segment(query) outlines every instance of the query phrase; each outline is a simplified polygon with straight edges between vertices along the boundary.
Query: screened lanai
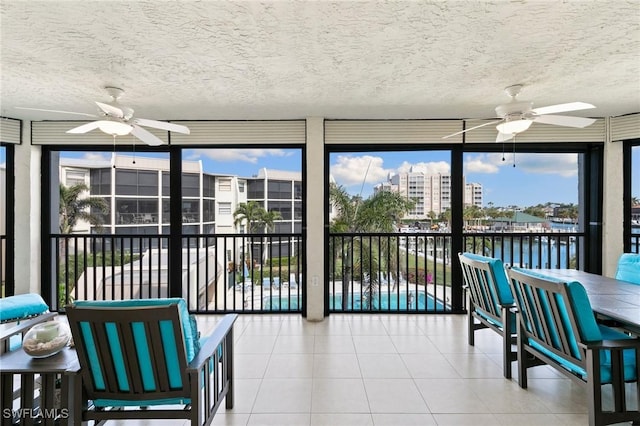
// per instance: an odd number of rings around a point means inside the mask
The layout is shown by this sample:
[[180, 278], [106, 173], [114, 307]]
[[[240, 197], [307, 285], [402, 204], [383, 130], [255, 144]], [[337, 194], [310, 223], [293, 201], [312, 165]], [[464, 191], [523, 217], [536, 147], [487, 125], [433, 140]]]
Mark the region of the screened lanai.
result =
[[[63, 321], [67, 304], [74, 301], [183, 297], [203, 336], [211, 334], [224, 313], [239, 313], [234, 329], [235, 406], [219, 409], [212, 424], [341, 425], [588, 424], [587, 390], [547, 365], [530, 370], [528, 389], [518, 387], [519, 372], [505, 379], [501, 336], [488, 330], [478, 331], [473, 347], [466, 336], [468, 303], [457, 253], [467, 251], [499, 258], [508, 266], [585, 271], [612, 278], [622, 253], [640, 253], [640, 3], [636, 1], [381, 1], [52, 2], [0, 1], [0, 275], [3, 297], [36, 292]], [[402, 194], [402, 209], [378, 209], [374, 195]], [[75, 201], [94, 199], [78, 210], [82, 218], [70, 224], [67, 217]], [[110, 420], [107, 424], [177, 424], [175, 420], [130, 422]], [[75, 134], [66, 132], [87, 124], [95, 129]], [[133, 132], [148, 120], [165, 123]], [[77, 196], [64, 203], [74, 185]]]

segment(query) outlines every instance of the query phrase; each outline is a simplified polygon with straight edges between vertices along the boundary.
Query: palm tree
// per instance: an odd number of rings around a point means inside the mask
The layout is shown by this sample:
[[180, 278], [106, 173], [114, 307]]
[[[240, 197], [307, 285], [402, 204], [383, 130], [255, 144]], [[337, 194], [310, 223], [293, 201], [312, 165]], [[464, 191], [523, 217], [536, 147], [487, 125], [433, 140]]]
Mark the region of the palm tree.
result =
[[484, 215], [481, 208], [476, 205], [469, 205], [464, 208], [463, 214], [463, 218], [466, 226], [472, 226], [472, 223], [482, 218]]
[[[83, 196], [90, 188], [84, 184], [78, 184], [68, 187], [60, 183], [59, 190], [59, 230], [61, 234], [71, 234], [79, 221], [83, 220], [94, 226], [99, 227], [103, 223], [101, 215], [94, 213], [97, 211], [103, 214], [108, 213], [109, 207], [107, 203], [104, 199], [99, 197]], [[59, 277], [59, 300], [62, 305], [70, 302], [71, 293], [76, 283], [75, 268], [64, 269], [66, 268], [60, 268], [62, 276]], [[64, 263], [66, 258], [70, 255], [67, 251], [66, 238], [61, 238], [59, 243], [61, 259]], [[75, 263], [77, 259], [70, 259], [71, 263]]]
[[59, 229], [61, 234], [71, 234], [76, 225], [79, 220], [84, 220], [94, 226], [100, 226], [103, 222], [101, 216], [96, 214], [91, 211], [92, 209], [97, 210], [104, 214], [108, 213], [109, 207], [107, 203], [103, 198], [97, 197], [81, 197], [84, 193], [89, 191], [88, 185], [82, 184], [78, 184], [68, 187], [61, 184], [59, 188], [60, 193], [59, 216]]
[[450, 230], [451, 228], [451, 210], [450, 208], [446, 208], [443, 212], [441, 212], [439, 216], [439, 220], [447, 222], [447, 229]]
[[241, 203], [236, 209], [233, 214], [235, 227], [246, 223], [246, 233], [252, 234], [257, 232], [260, 226], [260, 222], [266, 210], [256, 202], [252, 201], [248, 203]]
[[[248, 203], [241, 203], [236, 209], [233, 214], [234, 218], [234, 225], [238, 226], [246, 223], [247, 234], [254, 234], [260, 232], [267, 233], [274, 230], [275, 221], [282, 218], [281, 214], [277, 211], [267, 211], [257, 202], [252, 201]], [[251, 250], [249, 253], [249, 260], [251, 264], [253, 263]], [[268, 251], [264, 251], [265, 258], [268, 254]], [[265, 239], [262, 244], [266, 244]]]
[[[351, 234], [373, 232], [393, 232], [398, 221], [409, 211], [413, 208], [414, 202], [396, 192], [388, 191], [381, 191], [374, 194], [365, 200], [349, 195], [344, 187], [332, 183], [329, 192], [330, 200], [335, 216], [330, 225], [330, 232], [335, 233], [347, 233]], [[332, 247], [342, 258], [343, 271], [342, 276], [342, 308], [346, 310], [348, 306], [349, 285], [351, 281], [353, 258], [363, 262], [353, 266], [362, 271], [366, 286], [363, 290], [367, 305], [372, 306], [378, 290], [378, 278], [379, 263], [385, 260], [396, 262], [393, 250], [389, 249], [390, 239], [377, 239], [378, 246], [375, 251], [370, 249], [376, 241], [372, 238], [358, 238], [354, 237], [344, 239], [341, 247]], [[370, 253], [378, 253], [378, 249], [381, 254], [379, 259], [370, 257]]]
[[428, 213], [428, 217], [430, 221], [430, 229], [434, 228], [433, 227], [433, 223], [437, 218], [437, 214], [432, 210], [431, 209]]

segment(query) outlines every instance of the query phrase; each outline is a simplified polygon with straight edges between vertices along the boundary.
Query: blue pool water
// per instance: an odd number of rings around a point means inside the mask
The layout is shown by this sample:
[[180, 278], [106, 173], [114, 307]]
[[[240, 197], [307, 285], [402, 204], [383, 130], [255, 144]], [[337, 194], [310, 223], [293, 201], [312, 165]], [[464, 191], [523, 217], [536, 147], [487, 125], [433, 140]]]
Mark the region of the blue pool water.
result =
[[[416, 293], [415, 291], [396, 293], [382, 292], [373, 302], [371, 307], [364, 304], [360, 294], [350, 295], [348, 301], [348, 305], [347, 310], [357, 311], [366, 310], [409, 311], [417, 310], [421, 311], [430, 310], [436, 310], [441, 311], [446, 308], [441, 300], [436, 300], [430, 295], [420, 290]], [[299, 295], [292, 295], [291, 298], [283, 295], [281, 297], [275, 294], [270, 297], [268, 296], [263, 298], [263, 308], [266, 310], [293, 310], [300, 309], [301, 300]], [[342, 309], [342, 294], [336, 294], [330, 300], [330, 309]]]

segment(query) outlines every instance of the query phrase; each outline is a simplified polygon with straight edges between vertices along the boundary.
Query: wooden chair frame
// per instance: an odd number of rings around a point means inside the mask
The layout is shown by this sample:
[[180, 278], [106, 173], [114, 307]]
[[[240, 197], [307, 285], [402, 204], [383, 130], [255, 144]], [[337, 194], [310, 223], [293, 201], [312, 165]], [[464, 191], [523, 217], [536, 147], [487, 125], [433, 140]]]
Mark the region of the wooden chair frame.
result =
[[[588, 396], [588, 419], [591, 426], [631, 421], [640, 425], [640, 411], [627, 411], [623, 365], [623, 350], [630, 349], [635, 350], [636, 362], [636, 391], [638, 395], [637, 407], [640, 407], [640, 341], [636, 339], [616, 340], [584, 341], [581, 337], [568, 289], [567, 283], [559, 283], [509, 269], [507, 273], [514, 290], [515, 300], [518, 307], [517, 316], [518, 379], [521, 388], [527, 388], [527, 372], [529, 368], [545, 364], [551, 366], [577, 383], [586, 387]], [[600, 358], [602, 349], [611, 351], [612, 362], [611, 369], [612, 379], [613, 411], [603, 411], [602, 400], [602, 383], [600, 371]], [[532, 346], [529, 342], [534, 342], [555, 355], [583, 369], [586, 373], [586, 378], [569, 370], [557, 360]], [[570, 348], [571, 333], [575, 337], [580, 356], [573, 355]], [[564, 326], [561, 312], [566, 309], [571, 331]], [[560, 344], [553, 345], [553, 335], [557, 336]], [[526, 324], [537, 324], [527, 328]]]
[[[503, 366], [503, 377], [510, 379], [512, 375], [512, 362], [517, 360], [517, 352], [511, 348], [516, 342], [516, 330], [511, 326], [515, 323], [514, 312], [515, 304], [501, 304], [497, 299], [498, 290], [493, 269], [488, 263], [467, 257], [459, 252], [460, 263], [462, 268], [464, 284], [467, 295], [467, 306], [468, 342], [472, 347], [475, 343], [475, 331], [488, 328], [499, 334], [502, 338]], [[481, 315], [478, 310], [482, 311]], [[501, 328], [498, 324], [502, 324]]]
[[[75, 418], [84, 421], [94, 420], [99, 425], [110, 419], [189, 419], [192, 425], [209, 425], [222, 401], [226, 397], [226, 408], [232, 408], [234, 400], [233, 359], [233, 326], [238, 314], [226, 315], [191, 362], [187, 362], [184, 338], [177, 304], [167, 306], [105, 307], [88, 307], [68, 306], [66, 310], [81, 368], [80, 380], [76, 380], [74, 394]], [[131, 328], [132, 323], [143, 324], [152, 365], [151, 369], [156, 390], [145, 392], [141, 369], [136, 354], [136, 342]], [[164, 348], [160, 325], [161, 321], [171, 321], [177, 355], [181, 387], [170, 386], [168, 368], [175, 368], [165, 363]], [[96, 407], [91, 402], [97, 400], [145, 401], [175, 399], [189, 399], [190, 403], [172, 408], [155, 408], [147, 406], [131, 409], [116, 406], [107, 408]], [[115, 327], [119, 344], [122, 352], [129, 390], [125, 391], [119, 386], [116, 368], [105, 326], [108, 323]], [[104, 377], [104, 388], [97, 388], [90, 366], [91, 360], [82, 334], [81, 323], [88, 324], [91, 329], [99, 364]]]

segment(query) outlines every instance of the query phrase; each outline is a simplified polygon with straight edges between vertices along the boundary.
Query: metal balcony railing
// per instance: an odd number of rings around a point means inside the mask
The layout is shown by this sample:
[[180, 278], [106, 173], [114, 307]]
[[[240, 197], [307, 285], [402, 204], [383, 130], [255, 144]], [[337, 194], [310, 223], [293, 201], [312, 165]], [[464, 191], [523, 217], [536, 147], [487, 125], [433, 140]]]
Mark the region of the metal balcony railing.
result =
[[463, 251], [471, 252], [501, 259], [505, 265], [509, 265], [527, 268], [564, 269], [568, 268], [579, 269], [581, 265], [581, 258], [585, 255], [583, 251], [584, 243], [584, 234], [579, 232], [559, 232], [527, 233], [518, 232], [514, 233], [465, 233]]
[[424, 313], [451, 312], [452, 285], [451, 280], [451, 235], [442, 233], [334, 233], [329, 238], [329, 292], [328, 303], [330, 312], [420, 312]]
[[639, 253], [640, 255], [640, 226], [636, 225], [632, 225], [632, 233], [630, 239], [630, 252], [633, 253]]
[[[222, 235], [199, 234], [182, 236], [182, 296], [187, 300], [190, 311], [200, 313], [246, 312], [301, 312], [303, 301], [303, 281], [301, 235], [281, 234]], [[169, 235], [51, 235], [53, 259], [51, 273], [55, 305], [60, 310], [72, 300], [116, 300], [169, 297]]]
[[[336, 233], [329, 236], [329, 250], [328, 304], [330, 312], [397, 312], [436, 313], [453, 312], [452, 300], [462, 292], [462, 282], [452, 282], [453, 255], [451, 248], [452, 235], [448, 233], [434, 232], [396, 233]], [[477, 233], [463, 233], [463, 250], [501, 259], [507, 265], [535, 268], [579, 268], [582, 257], [584, 234], [575, 232], [553, 232]]]

